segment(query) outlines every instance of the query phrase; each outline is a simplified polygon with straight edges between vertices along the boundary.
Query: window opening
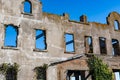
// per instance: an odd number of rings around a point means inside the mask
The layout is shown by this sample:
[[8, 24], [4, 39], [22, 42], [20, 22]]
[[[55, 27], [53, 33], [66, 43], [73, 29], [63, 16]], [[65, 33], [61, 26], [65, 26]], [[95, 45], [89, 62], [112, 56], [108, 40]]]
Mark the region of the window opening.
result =
[[46, 40], [46, 35], [44, 34], [46, 34], [44, 30], [37, 29], [36, 32], [36, 49], [43, 50], [47, 49]]
[[32, 6], [30, 1], [26, 0], [25, 2], [24, 0], [24, 13], [32, 13]]
[[106, 43], [106, 38], [100, 37], [99, 40], [100, 46], [100, 50], [101, 54], [107, 54]]
[[18, 30], [15, 26], [11, 25], [7, 25], [5, 31], [5, 40], [4, 45], [7, 47], [17, 47], [17, 42]]
[[115, 39], [112, 39], [112, 52], [114, 56], [119, 55], [120, 55], [119, 50], [119, 41]]
[[120, 80], [120, 72], [114, 72], [115, 78], [115, 80]]
[[116, 19], [114, 22], [114, 26], [115, 30], [119, 30], [120, 28], [119, 27], [119, 23]]
[[115, 78], [115, 80], [120, 80], [120, 70], [113, 70]]
[[6, 76], [6, 80], [17, 80], [17, 73], [15, 69], [11, 67], [7, 69]]
[[66, 52], [75, 52], [74, 45], [74, 38], [73, 34], [68, 34], [67, 32], [64, 36], [65, 38], [65, 42]]
[[85, 45], [86, 53], [93, 53], [93, 48], [92, 37], [90, 36], [86, 36], [85, 39]]
[[68, 70], [67, 75], [67, 80], [85, 80], [85, 71], [81, 71], [73, 70]]

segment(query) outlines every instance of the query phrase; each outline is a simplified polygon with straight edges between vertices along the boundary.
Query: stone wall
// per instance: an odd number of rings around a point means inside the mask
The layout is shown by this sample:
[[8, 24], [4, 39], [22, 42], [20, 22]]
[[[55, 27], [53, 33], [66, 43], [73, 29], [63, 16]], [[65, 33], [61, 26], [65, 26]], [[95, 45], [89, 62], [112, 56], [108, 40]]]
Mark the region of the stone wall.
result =
[[[23, 10], [23, 6], [22, 2], [25, 0], [0, 0], [0, 48], [0, 64], [5, 63], [10, 63], [12, 64], [16, 62], [16, 63], [20, 65], [20, 70], [18, 73], [18, 80], [34, 80], [35, 78], [35, 73], [33, 70], [36, 66], [40, 66], [44, 64], [50, 64], [53, 62], [67, 59], [68, 58], [78, 54], [86, 54], [85, 47], [85, 36], [91, 36], [93, 40], [93, 53], [91, 54], [95, 54], [102, 57], [101, 58], [109, 65], [114, 69], [120, 69], [120, 61], [119, 56], [115, 56], [115, 58], [112, 54], [112, 46], [111, 39], [116, 39], [120, 42], [120, 31], [115, 31], [114, 28], [114, 20], [118, 20], [120, 23], [120, 14], [119, 14], [115, 12], [110, 13], [108, 17], [107, 18], [107, 22], [108, 23], [104, 24], [93, 22], [88, 22], [86, 21], [87, 17], [85, 17], [85, 21], [83, 16], [82, 18], [82, 22], [78, 22], [69, 20], [69, 16], [68, 14], [64, 14], [63, 16], [56, 15], [42, 12], [42, 4], [37, 0], [30, 0], [32, 4], [32, 13], [30, 14], [24, 14]], [[18, 27], [19, 34], [18, 32], [17, 46], [16, 48], [6, 47], [4, 45], [5, 32], [5, 28], [7, 24], [12, 24]], [[41, 29], [46, 31], [46, 37], [47, 49], [43, 51], [35, 51], [35, 29]], [[64, 34], [66, 33], [70, 33], [74, 34], [75, 52], [71, 54], [72, 53], [68, 53], [65, 51], [65, 47]], [[48, 80], [57, 80], [58, 78], [57, 72], [57, 68], [58, 67], [55, 66], [48, 68], [47, 75]], [[99, 42], [99, 37], [104, 37], [106, 38], [106, 42], [107, 54], [105, 55], [101, 55], [100, 51]], [[88, 67], [82, 66], [86, 69]], [[67, 70], [67, 65], [66, 68]]]

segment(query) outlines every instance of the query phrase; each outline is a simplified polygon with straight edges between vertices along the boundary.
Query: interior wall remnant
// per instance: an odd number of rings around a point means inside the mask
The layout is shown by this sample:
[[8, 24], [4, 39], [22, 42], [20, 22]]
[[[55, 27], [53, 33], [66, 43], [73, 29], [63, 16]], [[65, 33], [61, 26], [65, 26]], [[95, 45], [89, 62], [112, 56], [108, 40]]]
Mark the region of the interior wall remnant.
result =
[[46, 50], [47, 49], [46, 38], [46, 34], [45, 30], [37, 29], [36, 32], [36, 45], [35, 43], [36, 49], [42, 50]]
[[104, 55], [105, 54], [107, 54], [106, 43], [106, 38], [102, 37], [99, 37], [100, 49], [100, 53]]
[[112, 39], [112, 52], [114, 56], [120, 55], [120, 53], [119, 50], [120, 52], [119, 45], [119, 41], [116, 39]]
[[85, 36], [85, 47], [86, 53], [93, 53], [93, 48], [92, 37], [90, 36]]
[[68, 52], [75, 52], [74, 45], [74, 35], [72, 34], [67, 33], [64, 35], [65, 39], [65, 51]]

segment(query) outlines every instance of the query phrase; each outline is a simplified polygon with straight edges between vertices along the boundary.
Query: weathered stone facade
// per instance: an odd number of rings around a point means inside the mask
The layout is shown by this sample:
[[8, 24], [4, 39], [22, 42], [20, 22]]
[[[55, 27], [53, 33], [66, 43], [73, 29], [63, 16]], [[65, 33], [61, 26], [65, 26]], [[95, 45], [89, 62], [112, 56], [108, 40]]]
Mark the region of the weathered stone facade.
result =
[[[95, 54], [102, 58], [111, 68], [116, 70], [120, 70], [120, 57], [118, 56], [113, 56], [112, 53], [113, 53], [112, 48], [112, 44], [111, 40], [114, 39], [118, 39], [116, 40], [120, 41], [120, 30], [116, 31], [114, 28], [114, 22], [116, 19], [119, 23], [120, 21], [120, 14], [119, 14], [115, 12], [110, 13], [106, 20], [107, 20], [107, 24], [103, 24], [94, 22], [87, 22], [87, 17], [83, 15], [80, 20], [80, 22], [73, 21], [69, 20], [69, 16], [68, 14], [64, 14], [63, 16], [56, 15], [42, 12], [42, 4], [37, 0], [30, 0], [32, 5], [32, 13], [30, 14], [25, 14], [23, 11], [23, 4], [22, 4], [24, 0], [0, 0], [0, 48], [1, 46], [0, 53], [0, 64], [5, 63], [12, 63], [10, 64], [16, 63], [20, 65], [20, 71], [18, 72], [17, 79], [20, 80], [36, 80], [34, 69], [34, 68], [38, 66], [42, 66], [43, 64], [47, 64], [51, 66], [49, 66], [47, 70], [47, 80], [66, 80], [67, 70], [84, 70], [85, 72], [85, 77], [88, 73], [88, 69], [86, 61], [87, 57], [86, 58], [85, 54], [90, 54], [92, 53], [86, 53], [85, 40], [85, 36], [91, 36], [93, 41], [93, 52], [92, 54]], [[8, 24], [13, 24], [13, 25], [18, 27], [18, 32], [19, 30], [17, 41], [17, 47], [8, 47], [4, 46], [5, 30], [6, 25], [10, 25]], [[46, 39], [47, 49], [42, 51], [36, 50], [35, 49], [35, 29], [41, 29], [46, 31]], [[64, 33], [69, 33], [74, 34], [74, 42], [75, 52], [71, 53], [66, 52], [65, 49]], [[106, 38], [106, 44], [107, 54], [103, 55], [101, 53], [100, 54], [99, 37], [103, 37]], [[73, 59], [67, 61], [67, 59], [77, 55], [81, 55], [82, 57], [75, 59], [71, 60]], [[50, 64], [58, 61], [63, 61], [63, 62], [53, 65]], [[89, 77], [87, 80], [91, 80]]]

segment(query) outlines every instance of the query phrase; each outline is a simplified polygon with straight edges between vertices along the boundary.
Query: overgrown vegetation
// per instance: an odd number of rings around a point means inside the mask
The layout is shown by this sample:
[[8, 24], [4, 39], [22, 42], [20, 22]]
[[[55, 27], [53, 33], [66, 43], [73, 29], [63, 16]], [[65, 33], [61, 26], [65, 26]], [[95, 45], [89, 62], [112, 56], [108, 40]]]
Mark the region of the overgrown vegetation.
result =
[[17, 80], [17, 74], [19, 70], [19, 65], [16, 63], [15, 62], [12, 66], [9, 62], [9, 64], [7, 63], [2, 63], [4, 64], [0, 65], [0, 71], [2, 74], [6, 76], [6, 80], [10, 80], [8, 79], [12, 77], [13, 80]]
[[48, 67], [48, 65], [46, 64], [42, 65], [44, 66], [37, 67], [34, 69], [36, 73], [37, 79], [38, 80], [46, 80], [46, 71]]
[[112, 70], [110, 70], [107, 64], [103, 63], [103, 61], [94, 55], [92, 56], [88, 59], [88, 65], [90, 69], [90, 73], [92, 76], [92, 80], [113, 80], [113, 74]]

